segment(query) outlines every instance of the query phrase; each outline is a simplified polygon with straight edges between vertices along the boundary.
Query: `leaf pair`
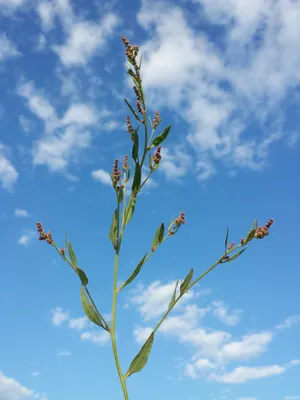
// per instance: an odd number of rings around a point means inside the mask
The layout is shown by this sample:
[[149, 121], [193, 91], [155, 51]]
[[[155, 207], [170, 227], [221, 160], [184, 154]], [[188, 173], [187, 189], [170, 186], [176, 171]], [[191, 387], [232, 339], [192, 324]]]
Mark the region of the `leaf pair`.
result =
[[72, 246], [70, 242], [66, 242], [68, 243], [68, 251], [70, 259], [75, 271], [79, 277], [83, 286], [86, 287], [89, 281], [85, 273], [82, 269], [78, 268], [78, 264], [76, 256]]

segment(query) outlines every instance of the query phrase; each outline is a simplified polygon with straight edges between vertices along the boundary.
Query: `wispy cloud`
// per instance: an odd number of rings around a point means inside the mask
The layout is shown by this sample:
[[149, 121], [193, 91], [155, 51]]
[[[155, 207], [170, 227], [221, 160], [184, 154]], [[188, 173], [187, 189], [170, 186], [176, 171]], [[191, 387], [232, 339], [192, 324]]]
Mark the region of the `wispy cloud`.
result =
[[57, 350], [56, 355], [58, 357], [68, 357], [72, 355], [72, 352], [68, 350]]
[[111, 186], [112, 184], [112, 182], [110, 174], [106, 171], [102, 169], [100, 169], [92, 171], [91, 176], [92, 174], [93, 179], [102, 183], [102, 184]]
[[71, 318], [69, 321], [69, 327], [70, 329], [74, 329], [79, 331], [85, 329], [88, 324], [88, 318], [86, 317], [80, 317], [78, 318]]
[[18, 208], [16, 208], [14, 212], [14, 215], [17, 217], [30, 217], [30, 215], [28, 211], [24, 209]]
[[27, 247], [33, 240], [37, 236], [35, 231], [27, 231], [21, 235], [18, 240], [18, 242], [19, 244], [25, 246], [23, 247]]
[[[20, 56], [21, 54], [18, 50], [17, 48], [12, 41], [8, 39], [6, 35], [3, 33], [1, 33], [0, 36], [0, 62], [2, 62], [10, 58]], [[1, 1], [0, 3], [0, 8], [1, 6]]]
[[97, 332], [87, 331], [88, 332], [83, 332], [80, 337], [82, 341], [89, 341], [93, 343], [94, 344], [102, 346], [107, 344], [110, 340], [110, 338], [109, 334], [105, 331], [101, 331]]
[[219, 319], [224, 323], [230, 326], [233, 326], [237, 324], [240, 320], [241, 313], [244, 311], [240, 310], [229, 310], [228, 306], [223, 302], [225, 301], [214, 301], [213, 300], [212, 305], [214, 308], [213, 312], [215, 316]]
[[300, 323], [300, 315], [295, 315], [287, 318], [279, 324], [275, 328], [281, 330], [290, 328]]
[[16, 182], [18, 178], [19, 174], [9, 159], [7, 155], [7, 150], [5, 146], [1, 143], [0, 144], [0, 181], [3, 188], [9, 191], [11, 191], [13, 186]]
[[39, 371], [34, 371], [33, 373], [32, 371], [32, 376], [37, 377], [41, 374], [40, 373]]
[[22, 385], [16, 380], [13, 378], [5, 376], [0, 370], [0, 389], [1, 397], [6, 400], [14, 400], [18, 399], [23, 400], [23, 399], [32, 397], [34, 394], [34, 392], [26, 387]]
[[51, 310], [52, 318], [52, 324], [58, 326], [59, 326], [64, 322], [70, 319], [70, 315], [69, 311], [65, 311], [60, 307], [56, 307], [55, 309]]

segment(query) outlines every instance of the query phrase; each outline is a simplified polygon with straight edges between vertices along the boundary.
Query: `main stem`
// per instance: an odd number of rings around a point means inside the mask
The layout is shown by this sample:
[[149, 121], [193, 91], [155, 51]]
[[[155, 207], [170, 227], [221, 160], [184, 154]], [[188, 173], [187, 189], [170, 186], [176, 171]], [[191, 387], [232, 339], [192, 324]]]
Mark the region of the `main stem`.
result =
[[114, 267], [113, 291], [112, 317], [112, 324], [110, 332], [113, 351], [115, 362], [119, 377], [123, 392], [125, 400], [129, 400], [126, 384], [125, 380], [123, 376], [120, 364], [117, 350], [116, 339], [116, 318], [117, 296], [117, 277], [118, 273], [119, 255], [117, 251], [115, 258]]

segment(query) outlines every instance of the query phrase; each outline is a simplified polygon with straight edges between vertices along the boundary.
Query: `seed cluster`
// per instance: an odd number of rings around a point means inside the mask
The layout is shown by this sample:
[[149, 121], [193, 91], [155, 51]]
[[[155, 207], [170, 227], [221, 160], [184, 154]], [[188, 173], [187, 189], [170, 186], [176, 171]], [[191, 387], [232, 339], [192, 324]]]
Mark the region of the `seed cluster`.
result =
[[231, 242], [228, 247], [229, 252], [232, 248], [233, 248], [235, 243], [233, 242]]
[[122, 168], [124, 172], [129, 168], [128, 161], [128, 155], [126, 154], [124, 158], [123, 164]]
[[153, 124], [153, 129], [157, 129], [156, 128], [159, 124], [161, 121], [160, 115], [158, 110], [156, 110], [155, 119], [154, 117]]
[[129, 116], [126, 117], [127, 132], [132, 133], [134, 132], [134, 128], [133, 127]]
[[169, 228], [168, 233], [170, 235], [174, 235], [180, 227], [182, 225], [186, 223], [185, 218], [185, 213], [183, 212], [181, 212], [180, 216], [177, 218], [175, 220], [172, 226]]
[[265, 225], [266, 226], [259, 226], [256, 231], [255, 236], [255, 238], [259, 239], [263, 239], [265, 236], [269, 235], [269, 228], [271, 227], [274, 222], [275, 221], [271, 218]]
[[161, 146], [158, 146], [156, 151], [153, 157], [153, 161], [155, 165], [159, 164], [161, 160]]
[[112, 176], [113, 180], [113, 184], [114, 188], [118, 188], [117, 185], [120, 180], [121, 176], [121, 172], [119, 168], [119, 160], [117, 159], [115, 159], [113, 166]]
[[37, 238], [41, 241], [46, 241], [47, 243], [52, 245], [53, 243], [53, 242], [50, 231], [47, 234], [44, 230], [40, 222], [37, 222], [37, 230], [39, 234], [39, 238]]

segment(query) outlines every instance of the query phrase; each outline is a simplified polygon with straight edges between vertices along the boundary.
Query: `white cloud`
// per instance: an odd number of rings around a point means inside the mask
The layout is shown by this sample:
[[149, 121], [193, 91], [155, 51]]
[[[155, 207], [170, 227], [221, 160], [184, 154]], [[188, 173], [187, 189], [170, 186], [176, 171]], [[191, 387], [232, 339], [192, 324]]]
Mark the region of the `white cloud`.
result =
[[6, 149], [4, 145], [0, 143], [0, 178], [1, 186], [5, 189], [9, 191], [11, 191], [13, 186], [16, 182], [18, 178], [19, 175], [17, 171], [13, 165], [9, 160], [7, 157], [6, 153]]
[[19, 118], [19, 122], [21, 127], [25, 133], [29, 133], [31, 131], [35, 129], [35, 123], [24, 116], [22, 114]]
[[[4, 33], [0, 34], [0, 62], [4, 61], [10, 58], [16, 57], [21, 55], [21, 54], [16, 47], [13, 42], [10, 41]], [[1, 1], [0, 3], [0, 8], [1, 6]]]
[[51, 310], [52, 316], [52, 324], [58, 326], [59, 326], [64, 322], [70, 319], [70, 315], [68, 311], [64, 311], [61, 307], [56, 307], [55, 309]]
[[257, 400], [257, 398], [255, 397], [243, 397], [241, 398], [237, 399], [239, 400]]
[[286, 368], [284, 366], [274, 365], [269, 366], [255, 367], [237, 367], [231, 372], [226, 373], [222, 375], [218, 375], [212, 374], [208, 377], [212, 380], [215, 380], [219, 382], [226, 383], [232, 383], [234, 384], [239, 383], [243, 383], [250, 380], [255, 380], [273, 376], [279, 375], [285, 372]]
[[222, 301], [213, 301], [212, 304], [214, 308], [213, 312], [215, 316], [227, 325], [232, 326], [236, 325], [240, 320], [240, 316], [242, 312], [242, 310], [229, 310], [227, 305]]
[[80, 317], [78, 318], [73, 318], [69, 320], [69, 328], [71, 329], [80, 330], [78, 331], [85, 329], [88, 323], [88, 321], [87, 317]]
[[153, 331], [153, 328], [149, 327], [141, 327], [139, 326], [134, 329], [133, 334], [137, 343], [141, 345], [143, 345]]
[[72, 352], [68, 350], [57, 350], [56, 355], [58, 357], [68, 357], [72, 355]]
[[263, 332], [261, 333], [256, 333], [247, 335], [242, 337], [240, 341], [235, 341], [225, 344], [221, 350], [221, 357], [226, 360], [246, 360], [258, 356], [267, 350], [267, 346], [271, 343], [273, 336], [271, 332]]
[[68, 28], [68, 36], [65, 45], [57, 45], [53, 47], [54, 51], [58, 54], [60, 60], [65, 67], [82, 66], [86, 64], [106, 43], [107, 38], [111, 36], [118, 22], [118, 18], [113, 14], [106, 14], [98, 24], [91, 21], [87, 21], [73, 22]]
[[173, 148], [173, 151], [167, 148], [163, 147], [161, 153], [162, 157], [161, 162], [159, 167], [159, 171], [162, 171], [169, 180], [179, 180], [185, 177], [188, 172], [191, 171], [192, 165], [192, 161], [191, 157], [187, 152], [182, 146]]
[[281, 330], [293, 327], [295, 325], [300, 323], [300, 315], [295, 315], [287, 318], [282, 322], [276, 326], [276, 330], [277, 329]]
[[19, 237], [18, 242], [19, 244], [24, 246], [27, 247], [33, 239], [37, 237], [36, 232], [34, 231], [27, 231]]
[[109, 173], [106, 171], [102, 169], [97, 169], [99, 170], [95, 170], [91, 173], [93, 178], [98, 181], [105, 185], [107, 185], [111, 186], [112, 184], [111, 178]]
[[62, 122], [67, 125], [72, 124], [90, 125], [94, 125], [97, 121], [97, 117], [96, 110], [92, 107], [85, 104], [72, 104], [70, 108], [67, 111], [63, 118]]
[[34, 371], [33, 373], [32, 371], [32, 376], [36, 377], [40, 375], [40, 372], [38, 371]]
[[89, 341], [97, 345], [103, 345], [107, 344], [110, 340], [110, 338], [109, 334], [105, 331], [103, 330], [104, 331], [94, 332], [85, 332], [81, 334], [80, 338], [84, 341]]
[[14, 212], [14, 215], [17, 217], [30, 217], [30, 215], [28, 211], [24, 209], [16, 208]]
[[[180, 115], [187, 123], [186, 139], [196, 152], [195, 173], [200, 182], [213, 176], [217, 170], [215, 160], [221, 160], [228, 168], [239, 167], [260, 170], [265, 166], [272, 144], [284, 139], [286, 144], [295, 137], [295, 130], [289, 132], [284, 129], [285, 116], [280, 103], [286, 98], [291, 99], [290, 91], [296, 88], [300, 81], [299, 65], [300, 61], [300, 54], [297, 50], [300, 29], [297, 19], [300, 15], [299, 3], [291, 0], [256, 0], [250, 3], [243, 0], [232, 0], [225, 6], [223, 1], [195, 0], [195, 4], [199, 3], [199, 13], [206, 18], [206, 23], [211, 25], [220, 24], [222, 31], [222, 48], [218, 40], [212, 43], [206, 30], [202, 30], [190, 23], [187, 12], [171, 2], [156, 2], [154, 6], [149, 0], [143, 0], [138, 16], [138, 21], [142, 27], [148, 31], [148, 38], [141, 47], [143, 59], [144, 84], [150, 92], [150, 97], [160, 102], [156, 106], [166, 106]], [[259, 133], [248, 130], [248, 123], [257, 122], [259, 126]], [[192, 157], [191, 148], [185, 151]], [[189, 172], [181, 169], [182, 176]], [[167, 20], [163, 17], [166, 13], [170, 16]], [[266, 124], [271, 119], [274, 123]]]
[[26, 398], [31, 398], [34, 394], [34, 392], [26, 387], [21, 385], [18, 381], [12, 378], [10, 378], [6, 376], [0, 371], [0, 400], [22, 400]]
[[[142, 287], [138, 288], [136, 292], [131, 295], [130, 301], [139, 311], [145, 320], [150, 320], [160, 316], [164, 312], [167, 310], [170, 301], [175, 287], [175, 281], [164, 285], [159, 282], [161, 281], [155, 281], [146, 288]], [[180, 304], [182, 305], [192, 297], [192, 290], [185, 295]]]
[[300, 396], [286, 396], [285, 395], [284, 400], [300, 400]]

